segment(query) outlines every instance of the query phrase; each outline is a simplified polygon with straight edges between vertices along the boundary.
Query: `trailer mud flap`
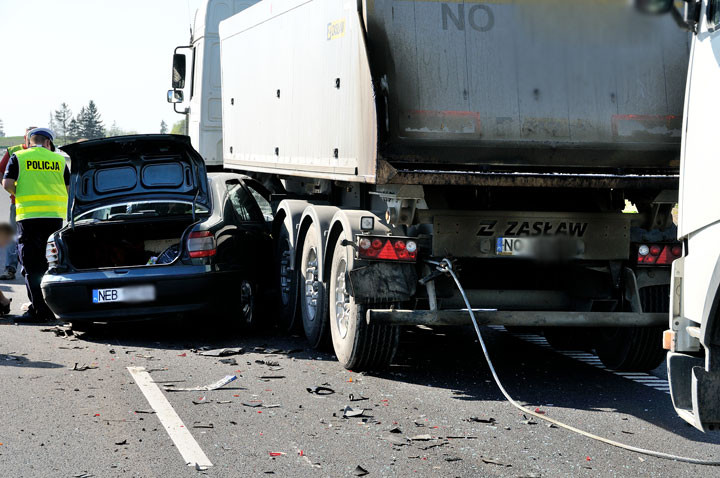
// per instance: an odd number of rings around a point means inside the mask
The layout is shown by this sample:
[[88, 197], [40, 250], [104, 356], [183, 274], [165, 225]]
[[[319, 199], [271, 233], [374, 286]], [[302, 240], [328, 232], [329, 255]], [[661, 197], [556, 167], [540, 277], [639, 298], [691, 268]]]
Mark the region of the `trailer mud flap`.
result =
[[393, 302], [410, 300], [415, 295], [418, 278], [414, 264], [377, 262], [349, 271], [350, 292], [357, 302], [361, 303], [382, 302]]

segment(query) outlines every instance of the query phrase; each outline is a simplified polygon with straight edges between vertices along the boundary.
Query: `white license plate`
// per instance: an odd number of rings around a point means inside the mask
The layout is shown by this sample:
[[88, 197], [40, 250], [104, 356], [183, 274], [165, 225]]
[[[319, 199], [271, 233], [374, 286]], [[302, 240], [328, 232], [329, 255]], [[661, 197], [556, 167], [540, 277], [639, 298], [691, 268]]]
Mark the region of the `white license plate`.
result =
[[532, 250], [535, 238], [528, 238], [498, 237], [496, 240], [496, 255], [509, 256], [530, 256], [534, 254]]
[[117, 288], [101, 289], [93, 289], [92, 294], [92, 301], [97, 304], [101, 303], [134, 302], [147, 302], [154, 301], [156, 297], [155, 287], [151, 285], [145, 286], [137, 286]]

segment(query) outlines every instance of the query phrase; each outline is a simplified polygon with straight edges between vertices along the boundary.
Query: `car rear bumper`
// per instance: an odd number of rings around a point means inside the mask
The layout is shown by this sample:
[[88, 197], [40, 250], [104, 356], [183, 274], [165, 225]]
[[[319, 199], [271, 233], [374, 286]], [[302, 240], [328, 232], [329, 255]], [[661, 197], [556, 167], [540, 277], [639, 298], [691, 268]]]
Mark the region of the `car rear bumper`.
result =
[[[206, 266], [158, 266], [117, 270], [103, 270], [50, 274], [44, 276], [41, 287], [46, 301], [51, 310], [61, 319], [69, 321], [96, 321], [100, 322], [134, 320], [201, 311], [217, 310], [231, 298], [227, 293], [231, 290], [234, 278], [233, 273], [213, 271]], [[92, 296], [93, 289], [105, 289], [140, 285], [153, 285], [156, 291], [156, 298], [153, 302], [135, 303], [93, 303]]]

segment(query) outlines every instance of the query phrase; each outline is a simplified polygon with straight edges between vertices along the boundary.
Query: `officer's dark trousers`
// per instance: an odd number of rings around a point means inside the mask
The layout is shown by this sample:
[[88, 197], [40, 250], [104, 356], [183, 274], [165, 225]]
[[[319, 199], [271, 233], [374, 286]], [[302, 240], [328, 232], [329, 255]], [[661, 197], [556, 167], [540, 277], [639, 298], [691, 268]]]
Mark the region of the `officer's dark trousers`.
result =
[[62, 219], [46, 218], [25, 219], [17, 222], [19, 260], [25, 271], [25, 279], [28, 296], [32, 304], [30, 313], [44, 319], [45, 318], [53, 317], [43, 298], [40, 285], [43, 275], [49, 269], [45, 254], [47, 241], [50, 235], [62, 227]]

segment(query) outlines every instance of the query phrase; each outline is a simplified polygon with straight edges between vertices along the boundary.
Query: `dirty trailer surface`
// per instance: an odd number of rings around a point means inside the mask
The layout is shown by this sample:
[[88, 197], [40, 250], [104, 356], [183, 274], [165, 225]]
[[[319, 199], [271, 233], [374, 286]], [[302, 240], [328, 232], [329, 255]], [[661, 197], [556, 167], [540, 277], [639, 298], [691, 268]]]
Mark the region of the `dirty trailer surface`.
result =
[[[308, 350], [301, 339], [258, 334], [237, 338], [188, 326], [168, 328], [166, 324], [142, 324], [104, 329], [70, 338], [43, 331], [44, 326], [15, 326], [5, 319], [0, 322], [0, 411], [0, 468], [3, 476], [23, 477], [206, 476], [360, 476], [367, 470], [369, 476], [543, 476], [720, 476], [720, 469], [704, 468], [643, 457], [605, 446], [525, 418], [502, 400], [469, 334], [429, 338], [430, 332], [418, 329], [404, 334], [398, 365], [379, 375], [363, 375], [343, 370], [328, 353]], [[487, 330], [488, 342], [506, 386], [516, 397], [552, 416], [600, 434], [636, 445], [705, 458], [718, 457], [720, 437], [697, 433], [674, 415], [668, 394], [494, 330]], [[173, 443], [158, 413], [154, 413], [127, 367], [144, 367], [159, 389], [204, 386], [230, 375], [238, 378], [212, 391], [159, 391], [213, 466], [200, 471], [186, 465], [181, 453], [189, 443]], [[217, 357], [191, 352], [201, 348], [242, 347], [243, 354]], [[325, 396], [306, 391], [313, 387], [326, 387], [336, 392]], [[18, 282], [12, 286], [15, 304], [22, 302]]]

